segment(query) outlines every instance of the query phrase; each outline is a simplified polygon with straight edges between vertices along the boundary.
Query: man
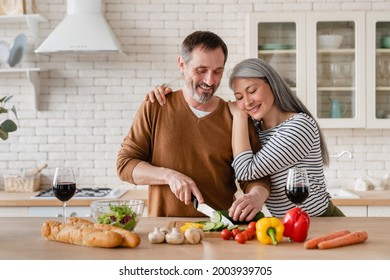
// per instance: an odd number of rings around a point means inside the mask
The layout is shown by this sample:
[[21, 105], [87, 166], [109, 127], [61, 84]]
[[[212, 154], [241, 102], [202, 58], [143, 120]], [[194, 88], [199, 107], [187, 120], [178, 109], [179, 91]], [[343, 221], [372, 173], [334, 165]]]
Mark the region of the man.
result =
[[[232, 118], [227, 103], [214, 95], [221, 81], [228, 54], [227, 46], [220, 37], [211, 32], [196, 31], [188, 36], [182, 43], [178, 64], [185, 81], [184, 88], [166, 96], [167, 106], [162, 106], [152, 102], [144, 102], [140, 107], [128, 134], [125, 138], [117, 160], [117, 169], [119, 177], [123, 180], [138, 185], [149, 185], [148, 206], [148, 216], [204, 216], [191, 205], [191, 194], [201, 203], [205, 202], [215, 209], [220, 210], [230, 209], [229, 214], [236, 220], [250, 220], [261, 210], [270, 190], [268, 179], [239, 183], [245, 194], [234, 201], [234, 195], [237, 190], [234, 173], [231, 165], [233, 158], [231, 146], [232, 130]], [[260, 149], [258, 139], [252, 124], [251, 141], [256, 150]]]

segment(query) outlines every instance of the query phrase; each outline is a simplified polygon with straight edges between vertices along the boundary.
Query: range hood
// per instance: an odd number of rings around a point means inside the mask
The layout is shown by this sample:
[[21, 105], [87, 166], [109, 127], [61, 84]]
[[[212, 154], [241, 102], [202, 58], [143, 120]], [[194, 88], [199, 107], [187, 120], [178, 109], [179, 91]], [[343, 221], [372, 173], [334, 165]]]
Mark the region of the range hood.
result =
[[67, 15], [63, 20], [35, 51], [35, 53], [47, 54], [54, 53], [72, 53], [76, 52], [99, 53], [123, 53], [121, 46], [103, 15], [102, 0], [67, 0]]

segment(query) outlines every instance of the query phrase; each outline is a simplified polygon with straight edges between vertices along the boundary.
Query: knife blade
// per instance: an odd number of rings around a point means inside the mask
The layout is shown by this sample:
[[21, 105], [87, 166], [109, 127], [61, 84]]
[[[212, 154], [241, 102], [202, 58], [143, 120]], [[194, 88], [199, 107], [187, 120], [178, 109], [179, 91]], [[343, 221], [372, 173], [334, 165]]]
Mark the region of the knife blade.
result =
[[200, 203], [194, 195], [191, 195], [192, 199], [192, 203], [194, 204], [194, 208], [198, 211], [204, 214], [209, 217], [213, 220], [218, 215], [220, 215], [221, 219], [221, 222], [230, 227], [234, 226], [234, 225], [230, 220], [208, 205], [204, 203]]

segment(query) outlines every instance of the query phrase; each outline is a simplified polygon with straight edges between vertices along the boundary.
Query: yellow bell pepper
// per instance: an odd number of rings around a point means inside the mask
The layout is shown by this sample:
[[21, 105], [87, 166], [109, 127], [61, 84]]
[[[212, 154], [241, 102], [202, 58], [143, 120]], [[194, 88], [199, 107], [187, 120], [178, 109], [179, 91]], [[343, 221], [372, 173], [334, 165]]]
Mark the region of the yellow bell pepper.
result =
[[256, 234], [257, 238], [261, 243], [266, 244], [271, 244], [276, 245], [281, 242], [283, 237], [284, 227], [283, 223], [277, 218], [273, 217], [269, 217], [271, 218], [263, 218], [257, 221], [256, 224]]
[[185, 233], [186, 229], [191, 228], [196, 228], [203, 229], [204, 225], [205, 224], [200, 223], [190, 222], [186, 222], [185, 224], [180, 227], [180, 231]]

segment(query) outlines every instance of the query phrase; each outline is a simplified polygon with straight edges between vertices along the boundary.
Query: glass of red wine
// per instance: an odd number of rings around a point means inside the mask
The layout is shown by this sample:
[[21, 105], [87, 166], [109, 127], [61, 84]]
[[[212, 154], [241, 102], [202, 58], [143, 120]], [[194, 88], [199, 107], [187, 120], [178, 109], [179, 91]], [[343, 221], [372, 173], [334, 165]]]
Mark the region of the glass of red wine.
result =
[[68, 167], [57, 167], [55, 170], [52, 189], [54, 194], [63, 204], [63, 213], [64, 223], [66, 223], [66, 202], [70, 200], [74, 195], [76, 191], [76, 183], [74, 175], [72, 168]]
[[306, 170], [301, 168], [293, 167], [288, 170], [288, 174], [287, 179], [285, 192], [288, 199], [298, 207], [300, 205], [306, 200], [309, 195], [310, 187], [308, 177]]

